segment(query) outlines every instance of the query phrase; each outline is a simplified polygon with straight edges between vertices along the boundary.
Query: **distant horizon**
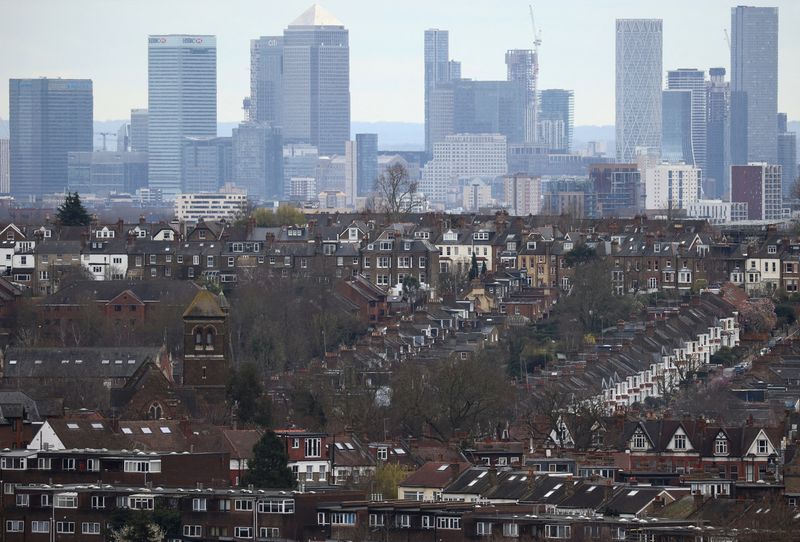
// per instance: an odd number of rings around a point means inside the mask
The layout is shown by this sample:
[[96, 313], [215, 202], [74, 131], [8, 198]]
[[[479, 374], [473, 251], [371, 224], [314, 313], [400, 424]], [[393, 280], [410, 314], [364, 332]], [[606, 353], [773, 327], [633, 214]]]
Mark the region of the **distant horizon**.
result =
[[[106, 119], [124, 118], [130, 109], [147, 107], [147, 36], [151, 34], [185, 33], [210, 34], [217, 36], [218, 118], [231, 123], [242, 119], [241, 100], [249, 94], [250, 39], [278, 34], [313, 2], [306, 0], [266, 3], [244, 0], [227, 5], [211, 0], [112, 2], [105, 0], [7, 2], [0, 23], [0, 35], [11, 55], [6, 54], [0, 67], [0, 79], [50, 76], [89, 78], [94, 82], [95, 116]], [[436, 27], [450, 31], [450, 57], [462, 62], [463, 77], [481, 80], [505, 79], [504, 53], [509, 49], [532, 47], [532, 33], [527, 1], [513, 0], [499, 4], [480, 1], [467, 6], [448, 0], [437, 2], [408, 0], [401, 7], [394, 3], [366, 3], [353, 0], [322, 0], [321, 5], [348, 27], [350, 39], [350, 84], [352, 117], [367, 122], [423, 122], [423, 30]], [[731, 26], [730, 11], [737, 3], [729, 0], [676, 0], [666, 3], [655, 0], [619, 0], [613, 3], [588, 0], [566, 0], [556, 3], [534, 3], [536, 26], [542, 30], [539, 89], [564, 88], [575, 91], [575, 125], [604, 126], [614, 123], [614, 20], [618, 18], [661, 18], [664, 22], [664, 71], [691, 66], [704, 70], [720, 65], [729, 71], [730, 55], [722, 30]], [[794, 65], [800, 54], [800, 34], [791, 30], [800, 17], [800, 2], [785, 0], [749, 0], [748, 4], [779, 7], [779, 110], [795, 120], [800, 119], [800, 72]], [[8, 117], [8, 84], [0, 84], [0, 117]]]

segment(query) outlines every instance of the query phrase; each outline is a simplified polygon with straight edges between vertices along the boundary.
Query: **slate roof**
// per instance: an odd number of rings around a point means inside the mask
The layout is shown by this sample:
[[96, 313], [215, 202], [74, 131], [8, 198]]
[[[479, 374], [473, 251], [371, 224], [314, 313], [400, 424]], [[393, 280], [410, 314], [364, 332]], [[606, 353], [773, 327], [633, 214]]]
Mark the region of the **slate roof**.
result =
[[41, 305], [73, 305], [83, 303], [87, 297], [98, 302], [107, 302], [113, 299], [125, 291], [129, 291], [143, 302], [157, 302], [164, 305], [173, 303], [187, 305], [200, 289], [194, 282], [162, 279], [154, 279], [152, 280], [139, 280], [97, 281], [91, 280], [77, 281], [62, 288], [57, 292], [43, 299]]
[[62, 378], [81, 379], [130, 378], [141, 366], [150, 361], [156, 362], [161, 348], [117, 347], [78, 347], [74, 348], [9, 348], [4, 355], [4, 368], [3, 377], [8, 378]]
[[453, 463], [443, 462], [425, 462], [418, 470], [407, 477], [398, 485], [404, 487], [439, 488], [443, 488], [453, 481], [461, 472], [470, 467], [470, 463], [462, 462]]

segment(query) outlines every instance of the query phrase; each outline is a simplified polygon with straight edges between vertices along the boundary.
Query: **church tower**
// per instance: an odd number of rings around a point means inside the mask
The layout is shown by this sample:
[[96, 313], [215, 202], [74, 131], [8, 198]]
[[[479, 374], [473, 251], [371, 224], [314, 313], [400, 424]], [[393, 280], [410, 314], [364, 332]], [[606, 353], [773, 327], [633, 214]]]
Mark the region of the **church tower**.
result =
[[203, 288], [196, 296], [183, 315], [184, 333], [183, 386], [198, 388], [224, 388], [227, 382], [230, 364], [228, 357], [228, 321], [227, 302]]

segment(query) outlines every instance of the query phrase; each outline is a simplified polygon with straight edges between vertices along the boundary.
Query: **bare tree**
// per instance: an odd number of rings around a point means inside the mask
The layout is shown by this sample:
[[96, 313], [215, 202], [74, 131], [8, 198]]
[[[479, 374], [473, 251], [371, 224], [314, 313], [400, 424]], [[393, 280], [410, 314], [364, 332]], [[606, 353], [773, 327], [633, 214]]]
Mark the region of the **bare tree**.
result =
[[399, 217], [412, 211], [417, 201], [418, 182], [410, 179], [408, 171], [402, 163], [395, 163], [388, 167], [376, 180], [375, 189], [377, 197], [381, 200], [381, 204], [389, 222], [395, 222]]

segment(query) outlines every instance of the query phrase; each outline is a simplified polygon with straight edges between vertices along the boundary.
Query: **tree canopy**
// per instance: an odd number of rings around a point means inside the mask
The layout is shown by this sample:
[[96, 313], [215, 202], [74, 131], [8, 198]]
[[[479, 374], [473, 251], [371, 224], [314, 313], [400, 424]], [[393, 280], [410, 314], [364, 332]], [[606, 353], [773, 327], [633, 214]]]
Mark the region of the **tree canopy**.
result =
[[288, 466], [288, 456], [284, 444], [273, 431], [266, 431], [253, 448], [253, 459], [248, 462], [248, 469], [243, 478], [243, 483], [247, 485], [251, 484], [258, 488], [292, 489], [295, 483], [293, 473]]
[[86, 226], [90, 224], [91, 218], [81, 202], [79, 194], [76, 192], [72, 193], [68, 193], [63, 204], [58, 207], [57, 212], [57, 219], [62, 226]]

